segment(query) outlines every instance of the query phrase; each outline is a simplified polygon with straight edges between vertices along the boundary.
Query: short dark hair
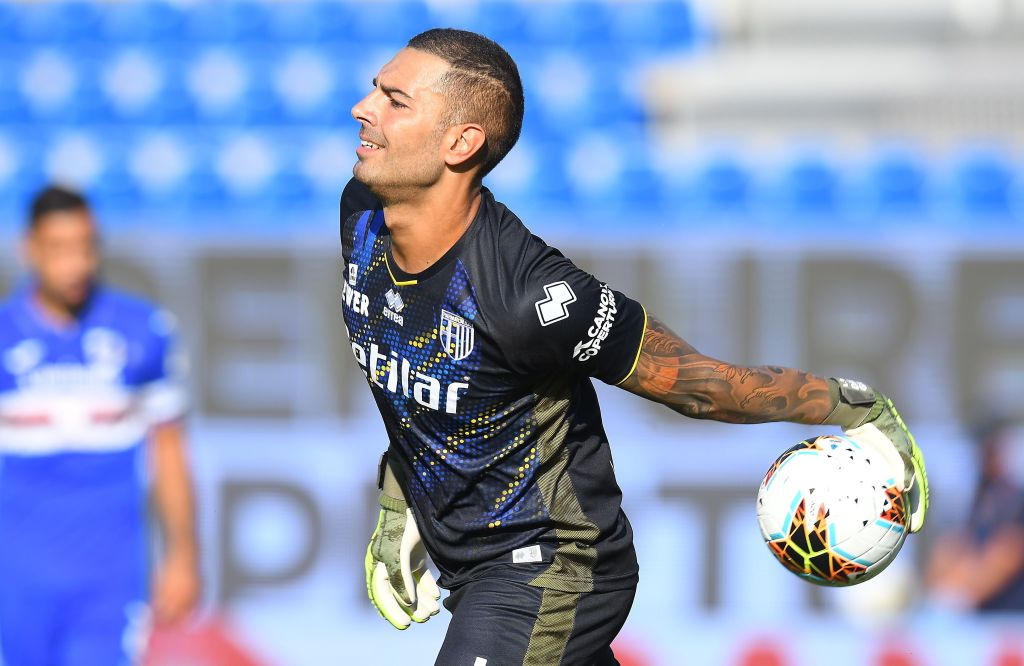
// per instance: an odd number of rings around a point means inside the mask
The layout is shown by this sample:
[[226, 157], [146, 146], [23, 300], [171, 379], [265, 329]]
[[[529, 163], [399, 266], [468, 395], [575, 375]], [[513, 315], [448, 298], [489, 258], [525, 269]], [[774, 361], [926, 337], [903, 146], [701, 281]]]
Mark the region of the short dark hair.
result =
[[448, 112], [445, 119], [449, 127], [461, 123], [469, 122], [480, 123], [486, 135], [481, 175], [489, 173], [508, 153], [518, 140], [522, 125], [525, 104], [522, 83], [516, 64], [509, 54], [497, 43], [477, 33], [449, 28], [438, 28], [425, 31], [409, 40], [407, 47], [434, 55], [449, 63], [450, 68], [439, 82], [440, 91], [448, 97]]
[[31, 205], [29, 219], [29, 229], [36, 229], [41, 219], [51, 213], [80, 210], [88, 210], [89, 206], [87, 200], [81, 193], [66, 187], [58, 185], [49, 185], [36, 194]]

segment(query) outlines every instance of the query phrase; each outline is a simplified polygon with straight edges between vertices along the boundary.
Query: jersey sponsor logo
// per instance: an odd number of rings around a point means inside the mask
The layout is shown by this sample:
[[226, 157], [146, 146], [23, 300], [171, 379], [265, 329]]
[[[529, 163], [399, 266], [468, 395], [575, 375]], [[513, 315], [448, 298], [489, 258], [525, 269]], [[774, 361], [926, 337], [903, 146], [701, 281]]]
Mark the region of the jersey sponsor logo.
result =
[[607, 284], [602, 284], [599, 307], [592, 326], [587, 331], [588, 339], [578, 342], [572, 356], [582, 362], [589, 360], [598, 354], [604, 341], [608, 336], [614, 323], [617, 310], [614, 294]]
[[444, 387], [438, 378], [414, 370], [414, 363], [404, 357], [400, 357], [393, 351], [385, 355], [377, 343], [371, 342], [368, 348], [352, 341], [352, 350], [358, 364], [363, 370], [369, 381], [381, 389], [413, 399], [416, 403], [435, 411], [443, 410], [449, 414], [456, 414], [458, 401], [469, 387], [467, 382], [453, 382]]
[[385, 297], [389, 308], [390, 308], [397, 313], [401, 312], [405, 306], [404, 302], [400, 294], [393, 289], [390, 289], [386, 292]]
[[475, 342], [475, 330], [471, 322], [442, 308], [439, 335], [444, 351], [454, 360], [458, 361], [464, 359], [472, 352]]
[[52, 363], [43, 365], [18, 377], [18, 386], [23, 389], [34, 388], [42, 388], [62, 391], [73, 388], [82, 388], [108, 386], [117, 383], [121, 370], [118, 366], [95, 364], [84, 365], [77, 363]]
[[343, 302], [344, 306], [349, 308], [356, 313], [364, 316], [368, 316], [369, 297], [354, 289], [347, 282], [343, 286]]
[[545, 298], [537, 301], [535, 306], [541, 325], [546, 326], [567, 319], [569, 315], [567, 306], [576, 301], [577, 297], [568, 283], [564, 281], [560, 281], [544, 285]]
[[399, 313], [404, 309], [405, 305], [403, 300], [400, 295], [393, 289], [389, 289], [385, 295], [387, 303], [383, 310], [383, 315], [400, 326], [404, 326], [404, 317]]

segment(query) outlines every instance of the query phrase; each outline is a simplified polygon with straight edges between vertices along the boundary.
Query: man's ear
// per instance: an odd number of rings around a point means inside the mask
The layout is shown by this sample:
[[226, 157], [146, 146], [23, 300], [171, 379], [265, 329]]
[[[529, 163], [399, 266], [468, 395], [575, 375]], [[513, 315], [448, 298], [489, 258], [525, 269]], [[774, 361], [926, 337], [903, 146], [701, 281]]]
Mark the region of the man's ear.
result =
[[479, 124], [467, 123], [451, 127], [445, 134], [443, 146], [443, 156], [447, 165], [455, 170], [464, 171], [479, 164], [482, 160], [486, 152], [485, 148], [486, 138], [485, 132]]

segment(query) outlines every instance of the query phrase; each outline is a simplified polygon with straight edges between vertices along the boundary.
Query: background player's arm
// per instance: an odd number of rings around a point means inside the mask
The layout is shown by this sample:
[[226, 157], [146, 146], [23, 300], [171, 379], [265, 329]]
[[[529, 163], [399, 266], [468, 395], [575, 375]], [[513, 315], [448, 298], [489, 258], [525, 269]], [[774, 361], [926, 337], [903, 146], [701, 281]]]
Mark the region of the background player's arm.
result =
[[686, 416], [735, 423], [758, 423], [776, 421], [788, 421], [806, 424], [822, 424], [835, 406], [825, 379], [800, 370], [773, 366], [746, 367], [729, 364], [701, 354], [654, 317], [649, 317], [634, 371], [618, 386], [633, 393], [663, 404]]
[[158, 621], [172, 623], [183, 619], [195, 608], [200, 592], [198, 568], [198, 553], [195, 528], [195, 502], [186, 454], [184, 427], [181, 420], [155, 425], [152, 430], [153, 494], [165, 544], [163, 560], [158, 570], [153, 597], [153, 609]]

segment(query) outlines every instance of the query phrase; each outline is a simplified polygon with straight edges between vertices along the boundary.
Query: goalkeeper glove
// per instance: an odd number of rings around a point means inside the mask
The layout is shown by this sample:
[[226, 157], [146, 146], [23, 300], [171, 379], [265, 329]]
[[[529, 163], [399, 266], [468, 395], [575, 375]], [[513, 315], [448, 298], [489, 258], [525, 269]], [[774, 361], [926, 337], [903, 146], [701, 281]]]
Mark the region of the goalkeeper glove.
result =
[[365, 556], [365, 571], [369, 598], [383, 617], [399, 630], [405, 630], [413, 621], [421, 623], [438, 613], [440, 592], [432, 574], [426, 567], [426, 555], [414, 517], [404, 500], [392, 496], [402, 494], [388, 468], [380, 498], [381, 512]]
[[[902, 469], [903, 491], [906, 498], [910, 517], [910, 532], [918, 532], [923, 527], [930, 500], [928, 482], [923, 455], [917, 445], [915, 440], [889, 398], [862, 383], [845, 379], [829, 378], [828, 383], [831, 396], [835, 407], [823, 423], [841, 426], [846, 434], [857, 441], [871, 446], [889, 460], [894, 460], [896, 470]], [[893, 453], [898, 454], [898, 461]]]

